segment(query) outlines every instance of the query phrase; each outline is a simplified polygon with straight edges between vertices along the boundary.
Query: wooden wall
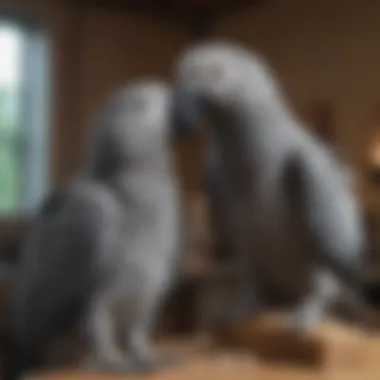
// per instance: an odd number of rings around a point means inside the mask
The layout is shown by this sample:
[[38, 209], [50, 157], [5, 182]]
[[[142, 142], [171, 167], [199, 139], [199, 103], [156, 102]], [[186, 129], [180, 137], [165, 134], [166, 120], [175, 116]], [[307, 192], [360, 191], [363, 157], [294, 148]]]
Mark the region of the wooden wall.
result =
[[35, 0], [29, 1], [17, 0], [13, 1], [3, 0], [0, 4], [0, 12], [5, 11], [16, 14], [21, 14], [38, 19], [49, 29], [52, 45], [52, 67], [53, 71], [52, 86], [52, 113], [53, 117], [51, 125], [54, 134], [52, 165], [52, 174], [56, 184], [63, 182], [80, 167], [88, 129], [95, 112], [100, 103], [111, 90], [139, 76], [168, 77], [173, 59], [180, 50], [191, 38], [188, 30], [179, 23], [147, 17], [121, 9], [108, 9], [103, 7], [89, 6], [85, 8], [78, 6], [75, 1], [65, 0]]
[[[69, 180], [81, 166], [89, 129], [98, 107], [111, 90], [137, 77], [146, 76], [168, 78], [170, 73], [172, 60], [191, 39], [190, 31], [177, 22], [150, 17], [120, 9], [110, 9], [93, 6], [79, 7], [76, 1], [66, 0], [0, 0], [0, 13], [6, 12], [10, 15], [21, 16], [39, 21], [45, 27], [51, 40], [51, 66], [52, 70], [51, 85], [51, 122], [50, 127], [52, 132], [50, 168], [54, 186], [59, 186]], [[194, 157], [194, 145], [199, 145], [198, 141], [188, 144], [178, 155], [181, 167], [190, 167], [189, 172], [194, 171], [194, 165], [188, 164]], [[0, 220], [0, 248], [3, 235], [17, 236], [13, 230], [19, 230], [20, 221]], [[182, 181], [187, 188], [192, 187], [197, 177], [197, 173], [189, 175], [191, 179]]]
[[[380, 3], [372, 0], [332, 0], [328, 1], [314, 0], [307, 1], [299, 0], [284, 0], [269, 2], [220, 19], [214, 25], [213, 32], [216, 36], [235, 40], [256, 48], [266, 56], [277, 72], [289, 99], [295, 107], [320, 100], [330, 102], [334, 108], [336, 124], [336, 140], [349, 163], [360, 170], [365, 170], [368, 139], [373, 127], [373, 113], [378, 104], [380, 95], [380, 72], [378, 68], [380, 64], [378, 41], [380, 34], [380, 24], [377, 19], [380, 12]], [[377, 193], [369, 184], [363, 189], [365, 201], [372, 202], [378, 198]]]
[[[380, 29], [377, 16], [380, 12], [380, 3], [370, 0], [342, 0], [320, 1], [284, 0], [272, 2], [221, 18], [213, 25], [212, 32], [214, 36], [231, 38], [257, 48], [267, 56], [276, 70], [291, 101], [298, 108], [319, 101], [326, 101], [333, 107], [336, 130], [334, 138], [340, 146], [341, 151], [352, 165], [361, 169], [365, 166], [365, 151], [372, 126], [372, 111], [379, 98], [379, 73], [380, 55], [377, 48]], [[69, 179], [81, 165], [88, 131], [95, 112], [103, 98], [115, 87], [139, 75], [169, 76], [172, 60], [183, 47], [192, 40], [191, 32], [179, 23], [138, 15], [124, 10], [93, 7], [80, 8], [73, 0], [1, 0], [0, 11], [20, 12], [38, 18], [49, 28], [52, 44], [52, 146], [51, 173], [55, 184], [59, 185]], [[201, 187], [201, 176], [200, 165], [202, 142], [196, 139], [178, 145], [177, 154], [182, 174], [182, 182], [189, 193], [196, 193]], [[364, 190], [364, 199], [377, 202], [377, 193], [368, 185]]]

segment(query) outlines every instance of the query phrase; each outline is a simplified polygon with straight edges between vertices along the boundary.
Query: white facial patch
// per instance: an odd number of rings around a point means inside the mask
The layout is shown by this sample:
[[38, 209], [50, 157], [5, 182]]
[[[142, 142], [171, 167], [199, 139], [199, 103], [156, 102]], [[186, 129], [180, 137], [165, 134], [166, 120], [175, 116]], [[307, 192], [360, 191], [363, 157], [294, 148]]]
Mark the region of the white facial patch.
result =
[[205, 94], [210, 96], [213, 100], [222, 104], [228, 104], [230, 100], [235, 98], [235, 93], [237, 88], [240, 81], [239, 73], [236, 74], [235, 67], [232, 62], [224, 61], [226, 62], [210, 63], [206, 66], [204, 70], [204, 88]]
[[185, 53], [178, 67], [178, 73], [177, 77], [182, 86], [192, 89], [208, 98], [214, 102], [223, 104], [227, 104], [234, 100], [241, 84], [242, 76], [242, 70], [240, 70], [240, 55], [238, 51], [232, 50], [219, 46], [202, 46]]
[[219, 63], [210, 63], [205, 66], [203, 72], [203, 83], [206, 94], [210, 95], [217, 99], [221, 100], [230, 95], [231, 91], [231, 85], [233, 81], [232, 71], [225, 63], [221, 62]]
[[226, 72], [226, 68], [223, 63], [213, 62], [208, 62], [208, 60], [203, 60], [199, 60], [191, 61], [183, 66], [179, 74], [181, 80], [187, 82], [191, 82], [196, 84], [200, 86], [205, 85], [210, 85], [220, 83], [225, 77]]
[[150, 140], [161, 140], [166, 134], [169, 115], [169, 105], [171, 97], [171, 90], [169, 86], [164, 83], [158, 82], [141, 83], [131, 90], [128, 101], [128, 119], [130, 123], [129, 133], [133, 135], [134, 141], [140, 140], [139, 144], [150, 144]]

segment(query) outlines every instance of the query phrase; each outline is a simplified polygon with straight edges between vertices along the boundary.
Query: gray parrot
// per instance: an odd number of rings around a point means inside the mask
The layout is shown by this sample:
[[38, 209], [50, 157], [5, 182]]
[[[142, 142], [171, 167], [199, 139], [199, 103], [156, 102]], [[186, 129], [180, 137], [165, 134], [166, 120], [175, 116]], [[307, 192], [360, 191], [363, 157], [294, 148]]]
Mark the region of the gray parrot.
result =
[[[91, 352], [85, 363], [87, 369], [127, 372], [153, 370], [172, 361], [156, 357], [150, 346], [150, 333], [161, 305], [171, 287], [181, 254], [181, 232], [182, 212], [175, 173], [169, 149], [171, 93], [169, 86], [159, 81], [140, 80], [129, 85], [112, 95], [101, 110], [93, 129], [88, 158], [78, 176], [60, 192], [46, 201], [25, 243], [14, 283], [9, 331], [5, 379], [12, 380], [20, 377], [23, 373], [43, 364], [48, 345], [59, 333], [78, 325]], [[116, 344], [115, 313], [124, 320], [122, 339], [129, 350], [125, 354]]]
[[172, 115], [177, 129], [184, 131], [192, 130], [203, 119], [209, 125], [212, 143], [206, 161], [208, 179], [213, 185], [208, 196], [218, 199], [219, 215], [223, 217], [223, 230], [228, 236], [238, 272], [240, 290], [220, 318], [226, 323], [236, 321], [266, 306], [266, 289], [276, 289], [285, 295], [291, 312], [289, 322], [296, 332], [304, 336], [314, 324], [323, 319], [333, 299], [341, 294], [361, 319], [366, 314], [361, 293], [361, 274], [366, 243], [360, 214], [355, 198], [336, 158], [319, 139], [304, 128], [288, 106], [275, 74], [260, 55], [241, 46], [219, 41], [202, 43], [188, 49], [178, 60], [175, 70], [175, 101]]

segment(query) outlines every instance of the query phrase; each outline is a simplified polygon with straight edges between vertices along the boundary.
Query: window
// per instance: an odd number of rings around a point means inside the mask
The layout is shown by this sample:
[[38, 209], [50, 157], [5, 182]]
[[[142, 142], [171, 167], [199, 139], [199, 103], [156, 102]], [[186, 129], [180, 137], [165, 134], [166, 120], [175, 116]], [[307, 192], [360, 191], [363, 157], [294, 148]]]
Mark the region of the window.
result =
[[47, 147], [48, 139], [48, 99], [47, 82], [49, 78], [47, 41], [43, 33], [36, 27], [6, 19], [0, 17], [0, 161], [0, 217], [8, 216], [16, 214], [20, 215], [31, 214], [48, 189], [48, 151]]

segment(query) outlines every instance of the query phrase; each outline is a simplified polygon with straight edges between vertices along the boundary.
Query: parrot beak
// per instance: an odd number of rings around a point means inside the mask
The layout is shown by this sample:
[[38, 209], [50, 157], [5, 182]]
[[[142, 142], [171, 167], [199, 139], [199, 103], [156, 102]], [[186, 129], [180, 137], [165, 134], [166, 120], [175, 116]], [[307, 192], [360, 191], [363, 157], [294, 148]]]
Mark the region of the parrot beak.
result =
[[171, 116], [172, 130], [174, 138], [184, 138], [197, 131], [197, 127], [202, 115], [202, 103], [200, 94], [198, 91], [189, 89], [177, 88], [175, 91]]

